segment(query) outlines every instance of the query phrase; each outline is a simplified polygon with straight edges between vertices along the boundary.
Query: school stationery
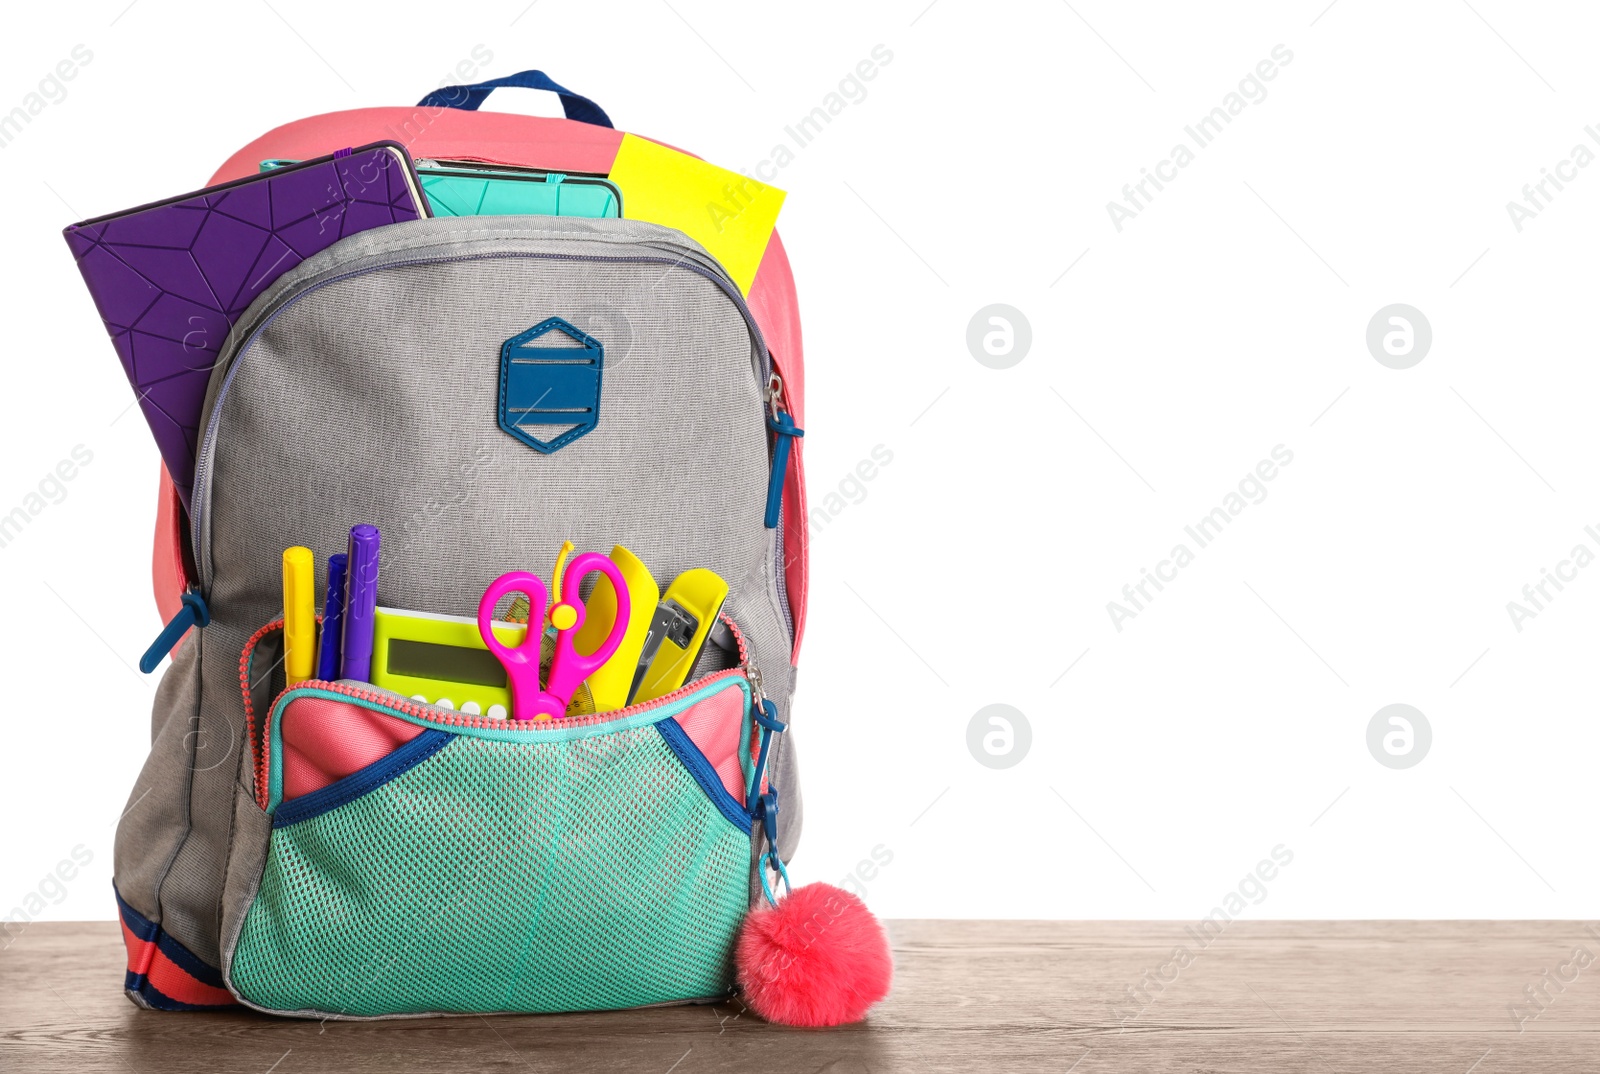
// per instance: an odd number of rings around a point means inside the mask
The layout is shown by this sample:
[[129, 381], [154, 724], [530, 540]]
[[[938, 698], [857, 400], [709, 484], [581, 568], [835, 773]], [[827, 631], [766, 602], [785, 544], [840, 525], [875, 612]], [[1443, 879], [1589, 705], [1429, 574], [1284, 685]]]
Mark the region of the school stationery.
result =
[[376, 607], [380, 549], [380, 534], [376, 526], [361, 524], [351, 528], [349, 539], [345, 605], [342, 630], [340, 678], [369, 681], [373, 644], [373, 626]]
[[[786, 896], [784, 866], [801, 840], [800, 777], [788, 730], [808, 581], [802, 438], [767, 423], [774, 408], [804, 426], [804, 362], [790, 265], [774, 232], [726, 257], [713, 235], [703, 245], [648, 208], [652, 185], [701, 236], [717, 220], [734, 235], [770, 211], [731, 174], [711, 189], [637, 166], [600, 110], [533, 71], [479, 86], [444, 88], [418, 108], [357, 109], [282, 125], [233, 153], [218, 178], [252, 173], [263, 158], [302, 158], [391, 131], [416, 155], [616, 178], [630, 219], [513, 215], [409, 221], [346, 236], [274, 283], [240, 318], [210, 375], [200, 465], [187, 516], [169, 479], [163, 485], [154, 558], [157, 600], [172, 621], [151, 661], [190, 631], [155, 695], [150, 755], [116, 836], [117, 900], [130, 953], [124, 988], [139, 1006], [177, 1012], [242, 1004], [271, 1015], [316, 1019], [644, 1008], [734, 995], [765, 1016], [814, 1024], [852, 1020], [884, 992], [888, 960], [881, 933], [849, 893], [807, 884]], [[356, 520], [383, 530], [386, 604], [469, 616], [487, 583], [512, 565], [545, 569], [546, 553], [569, 535], [631, 547], [667, 581], [692, 565], [738, 580], [720, 616], [730, 637], [676, 692], [620, 711], [532, 723], [465, 715], [358, 681], [311, 681], [283, 690], [280, 554], [300, 540], [326, 555]], [[566, 439], [514, 419], [572, 387], [561, 357], [582, 360], [590, 378], [566, 423], [586, 432]], [[555, 91], [573, 119], [471, 112], [498, 85]], [[775, 952], [765, 940], [803, 933], [821, 898], [836, 923], [803, 950]], [[238, 748], [224, 766], [194, 764], [196, 736]], [[529, 601], [541, 650], [559, 641]], [[650, 622], [658, 604], [634, 596], [630, 616]], [[775, 526], [760, 526], [770, 487], [778, 493]], [[793, 441], [780, 463], [774, 437]]]
[[[557, 603], [551, 605], [543, 581], [527, 571], [514, 571], [500, 576], [487, 588], [478, 605], [478, 624], [482, 639], [503, 666], [512, 691], [511, 715], [517, 720], [546, 719], [564, 716], [579, 684], [612, 657], [625, 634], [631, 610], [629, 594], [622, 572], [608, 557], [591, 551], [575, 557], [565, 569]], [[512, 593], [522, 593], [530, 599], [530, 625], [548, 621], [556, 633], [555, 648], [545, 683], [540, 682], [541, 644], [538, 631], [533, 630], [515, 647], [504, 644], [493, 632], [493, 612], [501, 599]], [[573, 643], [587, 613], [580, 589], [586, 575], [597, 571], [606, 577], [614, 588], [617, 611], [610, 631], [596, 651], [580, 653]]]
[[[507, 718], [512, 700], [505, 668], [485, 644], [476, 618], [380, 607], [375, 610], [371, 679], [372, 684], [416, 700], [474, 715]], [[520, 646], [527, 635], [526, 624], [495, 620], [492, 625], [495, 636], [506, 646]]]
[[370, 228], [428, 215], [408, 153], [396, 142], [379, 142], [71, 225], [63, 233], [123, 365], [184, 507], [190, 504], [200, 423], [210, 372], [246, 307], [282, 274], [341, 239]]
[[343, 552], [330, 555], [327, 568], [327, 586], [320, 632], [317, 669], [317, 678], [327, 681], [338, 679], [341, 662], [342, 633], [346, 586], [348, 554]]
[[[586, 682], [596, 711], [608, 711], [626, 706], [636, 664], [650, 628], [650, 619], [643, 610], [654, 608], [660, 597], [659, 587], [645, 564], [626, 547], [619, 544], [613, 547], [611, 557], [624, 578], [631, 608], [637, 611], [628, 618], [627, 628], [613, 656], [587, 678]], [[616, 620], [619, 607], [615, 589], [607, 576], [602, 575], [596, 582], [588, 600], [586, 620], [578, 632], [577, 645], [581, 651], [596, 651]]]
[[636, 670], [629, 703], [642, 703], [664, 696], [679, 688], [693, 670], [728, 593], [727, 583], [712, 570], [697, 568], [682, 573], [672, 583], [656, 609]]
[[293, 686], [312, 677], [315, 671], [317, 654], [314, 591], [315, 558], [310, 548], [295, 546], [285, 550], [282, 556], [282, 574], [284, 621], [285, 671], [288, 686]]

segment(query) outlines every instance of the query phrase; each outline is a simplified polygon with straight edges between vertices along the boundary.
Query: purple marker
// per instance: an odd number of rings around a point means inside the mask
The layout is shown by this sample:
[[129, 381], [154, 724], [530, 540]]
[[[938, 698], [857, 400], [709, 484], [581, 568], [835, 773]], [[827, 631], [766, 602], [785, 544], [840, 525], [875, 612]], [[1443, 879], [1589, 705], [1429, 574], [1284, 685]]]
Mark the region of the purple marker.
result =
[[370, 680], [380, 552], [380, 533], [374, 525], [362, 524], [352, 527], [349, 540], [345, 607], [343, 621], [340, 678], [366, 682]]
[[343, 616], [345, 601], [348, 556], [345, 552], [329, 556], [327, 571], [327, 588], [323, 613], [316, 678], [331, 682], [339, 677], [341, 659]]

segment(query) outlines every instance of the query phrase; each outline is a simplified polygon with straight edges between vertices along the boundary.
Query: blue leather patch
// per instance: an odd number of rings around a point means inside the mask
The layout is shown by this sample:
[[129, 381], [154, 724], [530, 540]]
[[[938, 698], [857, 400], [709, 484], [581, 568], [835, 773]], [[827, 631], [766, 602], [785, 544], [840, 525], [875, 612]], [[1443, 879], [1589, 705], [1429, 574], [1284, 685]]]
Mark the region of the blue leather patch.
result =
[[604, 354], [602, 344], [560, 317], [551, 317], [506, 341], [502, 348], [498, 397], [498, 423], [501, 429], [540, 453], [552, 453], [588, 433], [598, 425]]

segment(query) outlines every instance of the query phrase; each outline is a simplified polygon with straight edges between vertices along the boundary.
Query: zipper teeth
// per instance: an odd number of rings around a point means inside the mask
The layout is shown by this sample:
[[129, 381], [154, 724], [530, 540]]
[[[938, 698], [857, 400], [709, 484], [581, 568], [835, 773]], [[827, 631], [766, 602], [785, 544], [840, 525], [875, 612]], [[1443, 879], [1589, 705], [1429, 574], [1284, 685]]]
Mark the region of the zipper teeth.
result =
[[191, 521], [191, 543], [197, 550], [197, 571], [203, 592], [209, 577], [209, 545], [203, 558], [198, 555], [202, 517], [209, 514], [209, 474], [215, 432], [227, 394], [239, 365], [236, 360], [276, 318], [293, 302], [325, 287], [373, 271], [427, 264], [442, 264], [523, 257], [541, 260], [604, 263], [666, 264], [670, 267], [683, 267], [713, 281], [736, 305], [756, 343], [761, 365], [760, 389], [764, 390], [771, 373], [771, 356], [760, 330], [736, 286], [695, 261], [635, 255], [612, 257], [592, 255], [527, 253], [487, 253], [432, 258], [422, 257], [353, 269], [319, 281], [282, 299], [229, 357], [229, 365], [203, 431], [193, 487], [206, 490], [203, 499], [196, 499]]
[[[659, 698], [607, 712], [545, 721], [521, 721], [480, 717], [417, 702], [397, 694], [366, 689], [326, 680], [309, 679], [281, 691], [268, 707], [266, 722], [291, 691], [310, 687], [339, 694], [438, 723], [478, 729], [529, 731], [530, 741], [543, 732], [573, 727], [596, 726], [623, 720], [665, 706], [730, 677], [746, 678], [750, 664], [745, 635], [731, 618], [723, 614], [719, 618], [729, 626], [738, 645], [739, 666], [705, 676]], [[249, 672], [255, 648], [264, 637], [283, 626], [284, 619], [278, 618], [261, 627], [248, 640], [241, 655], [240, 668], [249, 746], [253, 752], [257, 798], [264, 810], [270, 793], [267, 780], [271, 762], [271, 732], [265, 721], [258, 751], [254, 733], [255, 719]]]
[[[736, 668], [720, 672], [686, 685], [673, 693], [639, 705], [602, 714], [545, 721], [496, 720], [479, 718], [418, 703], [410, 699], [323, 680], [308, 680], [284, 690], [273, 703], [274, 711], [293, 691], [311, 688], [334, 693], [396, 712], [400, 712], [449, 726], [486, 729], [529, 731], [527, 741], [536, 741], [540, 733], [577, 726], [593, 726], [618, 721], [668, 705], [692, 693], [724, 680], [743, 677], [743, 669]], [[271, 770], [271, 734], [262, 736], [258, 782], [258, 799], [264, 810], [270, 800], [270, 788], [267, 777]]]
[[479, 729], [527, 731], [535, 738], [539, 733], [574, 727], [596, 726], [623, 720], [670, 704], [723, 679], [743, 676], [742, 667], [717, 672], [685, 685], [672, 693], [650, 701], [608, 712], [541, 721], [502, 719], [480, 717], [417, 702], [399, 695], [323, 680], [307, 680], [283, 691], [274, 706], [293, 690], [315, 688], [330, 691], [443, 724]]
[[258, 799], [265, 809], [265, 792], [266, 735], [262, 736], [263, 744], [258, 747], [256, 732], [256, 715], [254, 709], [250, 672], [255, 650], [260, 641], [275, 629], [281, 629], [284, 622], [281, 618], [264, 625], [248, 639], [242, 651], [239, 665], [241, 688], [246, 719], [247, 744], [252, 754], [253, 776]]

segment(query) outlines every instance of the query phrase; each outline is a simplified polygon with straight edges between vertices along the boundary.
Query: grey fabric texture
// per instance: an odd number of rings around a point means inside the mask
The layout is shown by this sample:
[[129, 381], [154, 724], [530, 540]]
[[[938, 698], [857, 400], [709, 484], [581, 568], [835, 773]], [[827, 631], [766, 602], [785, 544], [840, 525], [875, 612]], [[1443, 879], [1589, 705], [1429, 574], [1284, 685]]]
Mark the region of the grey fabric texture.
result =
[[[191, 751], [196, 741], [191, 733], [198, 719], [200, 651], [204, 640], [199, 631], [192, 631], [182, 644], [157, 689], [153, 705], [151, 749], [119, 820], [114, 847], [114, 872], [118, 893], [137, 911], [153, 921], [160, 918], [161, 888], [189, 828]], [[182, 941], [202, 939], [192, 935]]]
[[232, 825], [233, 841], [226, 859], [220, 902], [221, 965], [229, 965], [246, 915], [258, 889], [266, 861], [271, 831], [271, 818], [258, 804], [249, 788], [239, 785], [235, 790]]
[[[681, 233], [635, 221], [468, 217], [424, 220], [377, 229], [344, 240], [286, 274], [248, 310], [211, 382], [193, 509], [199, 580], [212, 614], [202, 645], [187, 643], [157, 697], [157, 741], [142, 781], [156, 788], [119, 830], [116, 867], [125, 898], [204, 960], [218, 965], [225, 919], [235, 931], [254, 890], [271, 825], [254, 802], [238, 664], [249, 635], [281, 614], [280, 553], [300, 543], [317, 553], [319, 604], [327, 554], [343, 550], [352, 523], [375, 523], [384, 535], [378, 598], [383, 605], [470, 617], [485, 586], [505, 570], [527, 569], [547, 580], [562, 540], [605, 553], [620, 542], [639, 555], [662, 585], [691, 567], [712, 567], [733, 587], [724, 610], [742, 627], [768, 694], [791, 721], [791, 625], [776, 558], [776, 533], [762, 524], [770, 456], [763, 412], [764, 347], [714, 261]], [[550, 455], [538, 453], [497, 427], [500, 352], [503, 342], [551, 316], [569, 321], [605, 347], [599, 420], [596, 429]], [[782, 741], [772, 761], [784, 797], [779, 844], [791, 855], [799, 833], [799, 794], [791, 747]]]

